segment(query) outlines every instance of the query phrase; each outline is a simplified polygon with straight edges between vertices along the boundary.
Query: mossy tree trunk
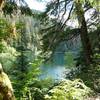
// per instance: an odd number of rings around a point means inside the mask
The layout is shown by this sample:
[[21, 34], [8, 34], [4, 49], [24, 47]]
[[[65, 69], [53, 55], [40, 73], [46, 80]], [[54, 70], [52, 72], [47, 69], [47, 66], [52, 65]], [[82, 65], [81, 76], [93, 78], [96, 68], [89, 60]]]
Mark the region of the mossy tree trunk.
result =
[[3, 72], [1, 72], [0, 75], [0, 100], [16, 100], [14, 95], [12, 86], [11, 82], [8, 77], [7, 74], [6, 74]]

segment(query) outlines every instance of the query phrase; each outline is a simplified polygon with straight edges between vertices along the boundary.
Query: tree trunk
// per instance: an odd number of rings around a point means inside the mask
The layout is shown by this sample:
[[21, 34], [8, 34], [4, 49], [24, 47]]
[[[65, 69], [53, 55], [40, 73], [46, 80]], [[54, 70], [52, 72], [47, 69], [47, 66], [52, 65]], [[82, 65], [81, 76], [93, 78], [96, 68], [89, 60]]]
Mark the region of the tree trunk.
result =
[[84, 52], [85, 60], [87, 65], [91, 64], [92, 62], [92, 56], [91, 58], [92, 54], [92, 49], [91, 45], [88, 34], [86, 23], [84, 16], [83, 16], [82, 20], [81, 31], [80, 35], [83, 48]]
[[92, 61], [92, 56], [91, 58], [92, 54], [92, 49], [90, 41], [88, 34], [87, 27], [84, 15], [84, 12], [82, 6], [82, 2], [80, 0], [76, 0], [75, 2], [76, 12], [78, 19], [79, 24], [81, 29], [80, 35], [83, 49], [84, 53], [85, 61], [86, 65], [90, 65]]

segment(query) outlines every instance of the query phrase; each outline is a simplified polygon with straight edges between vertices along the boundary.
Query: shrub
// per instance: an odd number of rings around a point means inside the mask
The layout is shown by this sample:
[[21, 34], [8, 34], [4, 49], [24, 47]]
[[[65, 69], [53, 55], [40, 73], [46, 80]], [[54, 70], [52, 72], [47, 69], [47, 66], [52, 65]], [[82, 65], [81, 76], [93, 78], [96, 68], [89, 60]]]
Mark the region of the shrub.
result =
[[92, 90], [85, 85], [82, 81], [83, 80], [77, 79], [73, 81], [69, 80], [66, 80], [62, 81], [59, 85], [54, 87], [53, 89], [49, 90], [48, 94], [46, 95], [45, 96], [45, 100], [83, 100], [89, 96], [91, 93], [92, 95]]

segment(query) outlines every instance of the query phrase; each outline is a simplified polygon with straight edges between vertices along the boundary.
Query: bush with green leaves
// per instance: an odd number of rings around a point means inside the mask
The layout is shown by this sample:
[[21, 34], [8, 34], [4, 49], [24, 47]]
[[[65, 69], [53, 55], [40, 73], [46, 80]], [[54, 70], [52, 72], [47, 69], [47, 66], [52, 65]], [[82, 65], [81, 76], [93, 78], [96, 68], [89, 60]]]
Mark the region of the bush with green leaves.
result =
[[8, 74], [10, 70], [11, 72], [11, 69], [13, 65], [16, 60], [16, 58], [19, 54], [19, 52], [17, 52], [15, 48], [10, 46], [10, 45], [7, 44], [7, 42], [4, 41], [0, 42], [0, 61], [2, 64], [4, 69]]
[[15, 95], [17, 99], [17, 100], [21, 100], [22, 97], [22, 100], [24, 100], [25, 97], [25, 99], [28, 98], [30, 100], [29, 98], [29, 94], [31, 98], [32, 96], [31, 88], [35, 87], [34, 86], [34, 81], [38, 80], [38, 76], [40, 75], [40, 71], [39, 67], [41, 63], [41, 60], [40, 59], [36, 59], [32, 62], [30, 62], [28, 61], [28, 57], [29, 56], [25, 55], [25, 50], [24, 53], [23, 53], [20, 55], [19, 55], [17, 60], [16, 61], [15, 65], [12, 70], [13, 70], [12, 75], [12, 79], [14, 80], [13, 84], [15, 91]]
[[35, 80], [32, 82], [30, 83], [33, 83], [29, 85], [32, 99], [34, 98], [34, 100], [45, 100], [44, 97], [44, 95], [48, 93], [49, 89], [49, 88], [53, 87], [54, 83], [54, 80], [51, 78], [50, 77], [43, 79], [39, 79]]
[[65, 80], [60, 83], [58, 83], [60, 84], [54, 87], [54, 88], [49, 91], [47, 95], [45, 95], [45, 100], [85, 100], [85, 98], [86, 98], [92, 94], [93, 93], [92, 90], [83, 83], [82, 80], [78, 79], [77, 79], [73, 81], [69, 80]]

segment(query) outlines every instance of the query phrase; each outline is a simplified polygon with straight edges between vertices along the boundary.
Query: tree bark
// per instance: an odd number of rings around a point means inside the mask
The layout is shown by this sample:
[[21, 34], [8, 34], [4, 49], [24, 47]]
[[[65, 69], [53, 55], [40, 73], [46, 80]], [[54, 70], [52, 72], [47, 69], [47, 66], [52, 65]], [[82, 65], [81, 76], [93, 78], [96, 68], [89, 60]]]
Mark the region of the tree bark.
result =
[[86, 65], [90, 65], [92, 62], [92, 56], [91, 58], [92, 54], [92, 49], [90, 41], [88, 34], [87, 26], [86, 23], [84, 15], [84, 11], [82, 7], [82, 4], [80, 0], [76, 0], [75, 5], [76, 9], [76, 13], [78, 18], [79, 25], [81, 30], [80, 35], [83, 49], [84, 53], [85, 61]]
[[80, 35], [83, 48], [84, 52], [85, 60], [87, 65], [90, 65], [92, 62], [92, 49], [91, 45], [88, 34], [86, 22], [84, 16], [83, 16], [82, 20], [81, 31]]

